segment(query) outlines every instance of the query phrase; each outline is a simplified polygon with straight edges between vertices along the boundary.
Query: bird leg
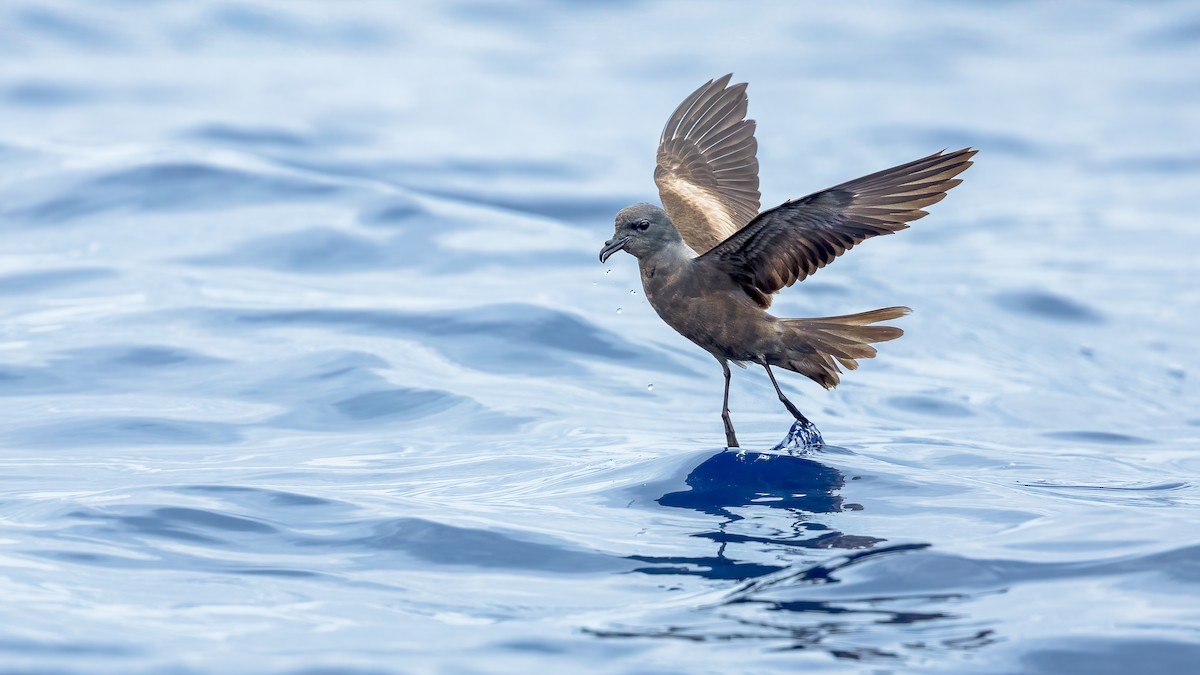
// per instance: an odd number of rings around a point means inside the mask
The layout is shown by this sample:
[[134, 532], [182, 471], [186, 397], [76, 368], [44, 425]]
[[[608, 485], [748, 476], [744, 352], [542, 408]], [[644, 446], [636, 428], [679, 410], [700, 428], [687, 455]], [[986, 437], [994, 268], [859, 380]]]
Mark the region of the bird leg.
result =
[[812, 426], [812, 423], [786, 398], [778, 384], [768, 364], [763, 364], [770, 379], [780, 400], [794, 417], [798, 421], [807, 426]]
[[731, 374], [728, 363], [725, 359], [719, 359], [722, 366], [724, 378], [724, 393], [722, 415], [727, 443], [727, 448], [737, 448], [739, 446], [731, 420], [729, 410], [729, 393], [731, 378]]

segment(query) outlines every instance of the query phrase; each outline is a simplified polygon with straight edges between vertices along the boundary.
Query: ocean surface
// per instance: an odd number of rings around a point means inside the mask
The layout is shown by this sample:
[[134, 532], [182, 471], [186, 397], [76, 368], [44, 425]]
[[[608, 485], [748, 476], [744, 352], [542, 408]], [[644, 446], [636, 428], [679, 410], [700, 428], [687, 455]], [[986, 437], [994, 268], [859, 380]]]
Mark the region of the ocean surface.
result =
[[[861, 672], [865, 673], [1200, 673], [1200, 113], [1200, 7], [1195, 2], [571, 3], [171, 0], [4, 0], [0, 23], [0, 673], [622, 673]], [[871, 240], [775, 301], [778, 316], [820, 316], [908, 304], [905, 333], [831, 392], [788, 372], [781, 384], [824, 434], [824, 449], [771, 453], [792, 424], [761, 369], [735, 370], [731, 407], [745, 453], [723, 452], [720, 367], [664, 325], [645, 303], [631, 256], [596, 261], [619, 207], [657, 198], [651, 178], [657, 136], [671, 109], [699, 84], [730, 71], [750, 84], [765, 207], [945, 148], [981, 150], [964, 183], [903, 234]]]

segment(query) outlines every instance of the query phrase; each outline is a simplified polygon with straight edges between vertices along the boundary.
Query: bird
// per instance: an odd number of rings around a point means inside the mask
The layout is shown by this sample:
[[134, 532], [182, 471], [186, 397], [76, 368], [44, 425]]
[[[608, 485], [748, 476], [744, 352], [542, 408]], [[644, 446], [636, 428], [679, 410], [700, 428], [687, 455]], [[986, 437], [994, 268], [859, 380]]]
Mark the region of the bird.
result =
[[748, 118], [747, 83], [730, 84], [732, 73], [709, 81], [690, 94], [671, 114], [660, 136], [654, 178], [663, 206], [639, 202], [616, 213], [613, 235], [598, 254], [602, 264], [620, 250], [636, 257], [645, 296], [663, 322], [716, 358], [724, 376], [722, 415], [727, 448], [739, 447], [729, 410], [730, 362], [745, 368], [747, 363], [763, 365], [780, 401], [799, 424], [813, 425], [781, 391], [772, 366], [802, 374], [829, 390], [840, 384], [841, 368], [857, 369], [859, 360], [876, 356], [875, 343], [896, 339], [904, 333], [899, 327], [878, 324], [909, 314], [910, 308], [897, 306], [846, 315], [814, 318], [781, 318], [768, 313], [773, 294], [804, 280], [868, 238], [896, 233], [927, 214], [923, 209], [943, 199], [948, 191], [962, 182], [955, 177], [970, 167], [977, 150], [942, 151], [825, 189], [760, 212], [756, 122]]

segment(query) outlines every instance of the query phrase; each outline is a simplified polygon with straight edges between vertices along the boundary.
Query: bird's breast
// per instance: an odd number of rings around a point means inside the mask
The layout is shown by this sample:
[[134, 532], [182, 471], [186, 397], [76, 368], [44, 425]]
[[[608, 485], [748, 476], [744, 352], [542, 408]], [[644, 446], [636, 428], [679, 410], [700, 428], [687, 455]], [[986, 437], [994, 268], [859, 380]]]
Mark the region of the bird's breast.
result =
[[741, 360], [754, 360], [763, 333], [774, 331], [768, 324], [775, 320], [754, 304], [744, 292], [725, 276], [712, 278], [705, 270], [683, 265], [656, 265], [649, 261], [640, 266], [645, 295], [657, 314], [672, 328], [699, 346], [720, 357]]

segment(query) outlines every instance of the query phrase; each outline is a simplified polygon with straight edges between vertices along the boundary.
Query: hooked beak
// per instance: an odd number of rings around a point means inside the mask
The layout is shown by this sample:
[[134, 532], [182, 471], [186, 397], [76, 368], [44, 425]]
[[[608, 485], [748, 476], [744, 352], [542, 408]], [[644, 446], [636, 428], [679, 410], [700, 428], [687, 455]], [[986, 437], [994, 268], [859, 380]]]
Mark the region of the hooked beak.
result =
[[599, 259], [601, 263], [606, 262], [609, 257], [616, 252], [624, 249], [631, 237], [629, 234], [623, 237], [610, 239], [606, 242], [599, 255]]

